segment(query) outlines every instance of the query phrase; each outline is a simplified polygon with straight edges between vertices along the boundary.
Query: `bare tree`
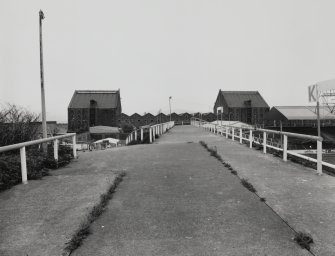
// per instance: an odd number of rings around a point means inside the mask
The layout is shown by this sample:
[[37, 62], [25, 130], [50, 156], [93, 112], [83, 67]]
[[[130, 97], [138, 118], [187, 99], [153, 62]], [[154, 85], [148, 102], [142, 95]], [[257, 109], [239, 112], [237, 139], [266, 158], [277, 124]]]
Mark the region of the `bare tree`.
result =
[[26, 109], [18, 106], [14, 104], [8, 104], [4, 106], [1, 106], [0, 113], [0, 146], [3, 146], [22, 142], [31, 140], [36, 139], [40, 126], [37, 122], [39, 118], [38, 114], [33, 113]]

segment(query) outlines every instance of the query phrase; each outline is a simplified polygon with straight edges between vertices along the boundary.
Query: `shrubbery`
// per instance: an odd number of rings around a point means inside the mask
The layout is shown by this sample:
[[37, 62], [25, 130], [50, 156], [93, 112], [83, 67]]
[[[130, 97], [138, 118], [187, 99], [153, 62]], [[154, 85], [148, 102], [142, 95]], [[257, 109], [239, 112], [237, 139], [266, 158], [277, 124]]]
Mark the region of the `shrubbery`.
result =
[[[35, 123], [38, 119], [37, 115], [23, 108], [13, 105], [8, 104], [0, 110], [0, 146], [15, 144], [36, 139], [38, 135], [38, 127]], [[59, 158], [57, 163], [53, 157], [53, 147], [50, 143], [48, 147], [48, 154], [44, 154], [37, 146], [38, 145], [26, 147], [27, 172], [28, 180], [40, 179], [44, 176], [48, 175], [50, 169], [54, 169], [68, 164], [73, 156], [72, 149], [63, 145], [59, 145]], [[0, 192], [17, 184], [21, 183], [21, 166], [19, 150], [14, 150], [0, 153]]]

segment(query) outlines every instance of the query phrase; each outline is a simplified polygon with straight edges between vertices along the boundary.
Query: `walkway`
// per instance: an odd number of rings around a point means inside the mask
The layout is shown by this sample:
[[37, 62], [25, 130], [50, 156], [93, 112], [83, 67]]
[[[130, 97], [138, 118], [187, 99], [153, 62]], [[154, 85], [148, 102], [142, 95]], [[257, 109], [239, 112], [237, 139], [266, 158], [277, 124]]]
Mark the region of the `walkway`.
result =
[[112, 154], [109, 160], [114, 168], [126, 170], [127, 176], [121, 184], [109, 205], [108, 209], [93, 225], [93, 234], [86, 239], [82, 246], [71, 255], [196, 255], [311, 255], [305, 250], [303, 250], [293, 242], [294, 232], [269, 208], [250, 192], [241, 185], [239, 179], [227, 170], [200, 145], [197, 141], [212, 136], [196, 128], [187, 126], [175, 128], [151, 145], [130, 146]]

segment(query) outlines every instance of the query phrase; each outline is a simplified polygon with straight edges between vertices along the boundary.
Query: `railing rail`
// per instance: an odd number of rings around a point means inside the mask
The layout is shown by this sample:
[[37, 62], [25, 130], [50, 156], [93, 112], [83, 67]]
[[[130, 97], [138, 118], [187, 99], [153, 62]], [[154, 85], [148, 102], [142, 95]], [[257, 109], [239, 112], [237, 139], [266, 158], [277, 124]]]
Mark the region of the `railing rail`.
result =
[[[311, 135], [277, 131], [273, 130], [258, 128], [250, 126], [241, 126], [213, 124], [198, 118], [191, 118], [191, 124], [195, 126], [202, 127], [206, 130], [215, 133], [223, 135], [224, 133], [226, 138], [230, 137], [234, 141], [237, 137], [241, 144], [246, 140], [249, 144], [250, 149], [253, 143], [263, 146], [263, 153], [267, 153], [267, 148], [271, 148], [278, 151], [283, 151], [283, 160], [287, 162], [287, 156], [288, 154], [299, 157], [312, 162], [317, 163], [317, 172], [320, 176], [322, 173], [322, 165], [335, 169], [335, 165], [328, 163], [322, 161], [322, 144], [323, 138], [321, 137]], [[302, 155], [292, 151], [288, 150], [288, 137], [300, 138], [316, 141], [317, 145], [317, 159]], [[283, 137], [283, 143], [282, 147], [274, 146], [273, 143], [268, 142], [268, 134], [274, 134], [279, 135]], [[264, 135], [259, 138], [253, 136], [255, 132], [260, 133]]]
[[26, 152], [26, 147], [34, 145], [36, 145], [49, 142], [53, 142], [54, 152], [54, 158], [57, 162], [58, 160], [58, 148], [59, 140], [62, 139], [68, 138], [72, 138], [73, 152], [74, 159], [75, 158], [77, 158], [76, 145], [76, 133], [70, 133], [62, 135], [47, 138], [24, 142], [0, 147], [0, 153], [4, 152], [18, 149], [20, 150], [21, 168], [22, 183], [25, 184], [29, 183], [28, 182], [27, 175]]
[[140, 137], [140, 141], [143, 141], [144, 139], [144, 129], [148, 129], [149, 131], [149, 142], [152, 143], [155, 139], [155, 135], [161, 135], [165, 133], [175, 125], [175, 122], [173, 121], [170, 122], [162, 123], [149, 126], [148, 128], [144, 128], [142, 127], [138, 129], [136, 129], [129, 134], [126, 139], [126, 145], [127, 145], [133, 141], [136, 140], [137, 142], [139, 135]]

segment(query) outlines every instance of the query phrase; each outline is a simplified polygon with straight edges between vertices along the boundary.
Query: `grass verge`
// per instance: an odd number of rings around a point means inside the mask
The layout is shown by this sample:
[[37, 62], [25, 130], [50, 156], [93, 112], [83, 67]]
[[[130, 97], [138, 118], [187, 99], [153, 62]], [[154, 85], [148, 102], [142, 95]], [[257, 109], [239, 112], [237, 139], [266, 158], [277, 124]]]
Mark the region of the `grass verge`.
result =
[[118, 172], [114, 182], [109, 188], [106, 193], [105, 193], [100, 196], [100, 200], [92, 209], [89, 213], [86, 218], [80, 225], [78, 229], [73, 235], [69, 242], [67, 243], [65, 248], [64, 251], [67, 255], [71, 255], [71, 253], [79, 247], [80, 247], [83, 242], [84, 239], [90, 234], [91, 234], [91, 230], [90, 226], [106, 209], [106, 207], [110, 199], [112, 198], [116, 188], [123, 179], [124, 175], [125, 177], [125, 172], [120, 172], [119, 174]]

